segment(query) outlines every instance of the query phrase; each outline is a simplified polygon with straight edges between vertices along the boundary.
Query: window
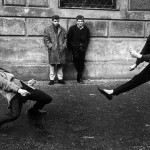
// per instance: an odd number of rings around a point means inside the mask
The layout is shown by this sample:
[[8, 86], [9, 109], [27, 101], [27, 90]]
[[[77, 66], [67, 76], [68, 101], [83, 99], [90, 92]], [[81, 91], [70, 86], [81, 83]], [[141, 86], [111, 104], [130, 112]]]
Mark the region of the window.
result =
[[78, 8], [93, 9], [108, 9], [106, 8], [116, 9], [116, 1], [118, 0], [60, 0], [60, 7], [63, 8]]

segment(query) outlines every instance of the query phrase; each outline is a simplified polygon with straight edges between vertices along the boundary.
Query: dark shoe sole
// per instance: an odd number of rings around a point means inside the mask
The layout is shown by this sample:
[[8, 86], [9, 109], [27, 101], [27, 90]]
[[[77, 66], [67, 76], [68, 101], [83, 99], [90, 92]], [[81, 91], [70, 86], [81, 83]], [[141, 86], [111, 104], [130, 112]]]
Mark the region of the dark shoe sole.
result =
[[67, 84], [63, 81], [58, 81], [59, 84]]
[[109, 100], [112, 100], [113, 96], [107, 93], [102, 89], [101, 90], [98, 86], [98, 90]]
[[44, 111], [43, 112], [34, 110], [33, 110], [32, 108], [28, 110], [28, 114], [31, 115], [44, 115], [48, 112]]
[[54, 81], [52, 83], [51, 81], [47, 84], [50, 85], [54, 85], [55, 84]]

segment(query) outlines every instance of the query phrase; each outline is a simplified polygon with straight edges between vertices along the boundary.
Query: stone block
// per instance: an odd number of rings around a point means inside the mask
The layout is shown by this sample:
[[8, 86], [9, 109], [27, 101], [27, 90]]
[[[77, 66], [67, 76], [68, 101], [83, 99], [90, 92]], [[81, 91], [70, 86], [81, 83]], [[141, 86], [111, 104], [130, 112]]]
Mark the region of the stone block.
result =
[[107, 30], [108, 25], [108, 21], [104, 21], [94, 20], [89, 20], [91, 21], [86, 21], [85, 25], [87, 25], [87, 26], [90, 30], [91, 36], [98, 36], [96, 37], [101, 36], [107, 36], [108, 35]]
[[12, 5], [17, 6], [15, 5], [24, 6], [26, 5], [26, 0], [4, 0], [4, 5]]
[[145, 27], [146, 25], [145, 30], [145, 37], [148, 37], [150, 34], [150, 22], [146, 22], [146, 23]]
[[27, 5], [30, 6], [35, 6], [44, 7], [48, 7], [48, 0], [28, 0], [28, 1]]
[[39, 64], [48, 63], [48, 53], [44, 46], [43, 39], [44, 38], [11, 38], [1, 37], [0, 40], [0, 62], [3, 63], [10, 63], [25, 64]]
[[109, 35], [112, 37], [144, 37], [144, 22], [138, 21], [110, 21], [109, 24], [110, 22]]
[[[43, 19], [42, 17], [42, 19], [38, 18], [28, 18], [27, 21], [27, 35], [43, 35], [44, 33], [44, 29], [48, 26], [52, 24], [52, 22], [51, 18], [47, 19]], [[67, 20], [63, 19], [60, 19], [60, 25], [66, 29], [67, 31]]]
[[[96, 20], [86, 20], [85, 18], [85, 25], [89, 28], [91, 36], [97, 36], [95, 37], [102, 36], [106, 37], [108, 34], [107, 29], [108, 25], [108, 21]], [[68, 27], [69, 27], [76, 24], [76, 20], [74, 19], [69, 19], [68, 22]]]
[[133, 10], [138, 10], [145, 11], [143, 10], [149, 11], [150, 9], [150, 1], [148, 0], [129, 0], [129, 4], [130, 8], [128, 9]]
[[25, 19], [21, 18], [0, 18], [0, 35], [25, 35]]

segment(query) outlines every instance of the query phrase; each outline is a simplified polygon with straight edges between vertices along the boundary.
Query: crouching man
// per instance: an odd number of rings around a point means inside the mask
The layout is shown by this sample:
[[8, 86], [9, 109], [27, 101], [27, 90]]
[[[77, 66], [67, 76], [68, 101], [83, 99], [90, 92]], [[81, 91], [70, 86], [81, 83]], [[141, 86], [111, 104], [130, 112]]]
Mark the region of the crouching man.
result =
[[28, 113], [31, 114], [43, 114], [47, 112], [43, 111], [42, 110], [42, 109], [44, 106], [52, 101], [52, 97], [48, 95], [42, 91], [38, 89], [37, 89], [32, 86], [35, 82], [36, 81], [32, 80], [26, 84], [22, 81], [16, 78], [13, 74], [9, 72], [4, 69], [0, 68], [0, 93], [5, 97], [8, 102], [8, 104], [10, 111], [8, 114], [4, 114], [0, 115], [0, 126], [1, 126], [6, 123], [9, 122], [16, 120], [20, 115], [23, 104], [24, 103], [28, 100], [31, 100], [36, 102], [33, 106], [33, 107], [28, 110]]

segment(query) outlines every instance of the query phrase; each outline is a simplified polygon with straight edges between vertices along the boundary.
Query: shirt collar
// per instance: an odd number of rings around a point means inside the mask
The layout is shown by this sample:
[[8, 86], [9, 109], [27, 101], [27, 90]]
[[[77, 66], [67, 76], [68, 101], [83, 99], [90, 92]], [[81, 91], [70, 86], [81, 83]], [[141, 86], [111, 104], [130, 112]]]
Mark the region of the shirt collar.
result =
[[77, 26], [80, 30], [84, 28], [84, 26], [80, 27], [77, 25]]

